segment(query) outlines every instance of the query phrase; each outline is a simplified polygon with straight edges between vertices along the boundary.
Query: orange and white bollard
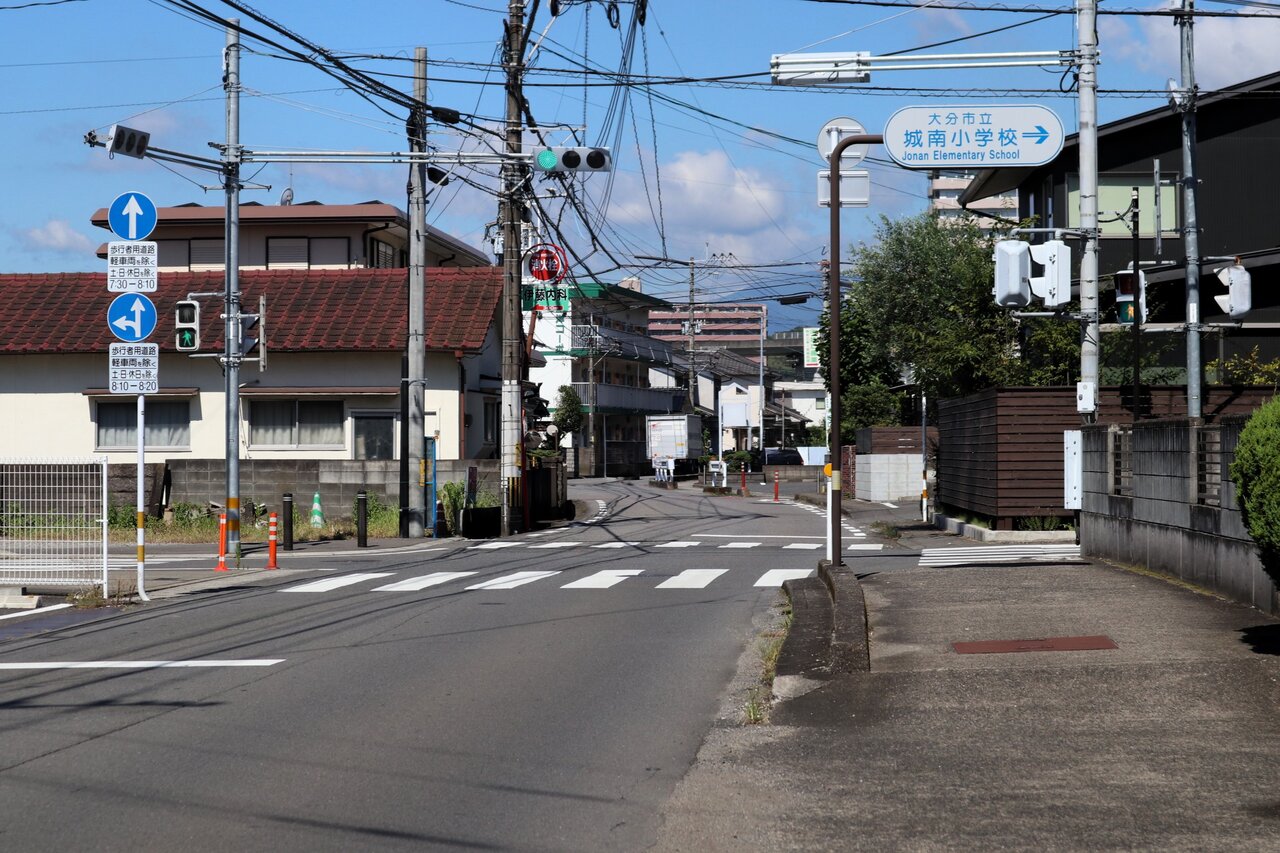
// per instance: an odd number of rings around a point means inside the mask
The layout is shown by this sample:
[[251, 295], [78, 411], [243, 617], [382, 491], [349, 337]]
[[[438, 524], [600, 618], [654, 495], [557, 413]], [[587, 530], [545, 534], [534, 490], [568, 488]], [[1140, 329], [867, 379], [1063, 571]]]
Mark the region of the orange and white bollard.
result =
[[774, 502], [779, 502], [779, 471], [775, 468], [774, 481], [774, 496], [773, 498]]
[[220, 515], [219, 520], [219, 549], [218, 564], [215, 571], [229, 571], [226, 564], [227, 542], [227, 517], [225, 513]]
[[265, 568], [270, 570], [279, 568], [277, 561], [277, 543], [278, 521], [277, 513], [269, 512], [268, 541], [269, 546], [268, 553], [268, 562]]
[[741, 471], [740, 494], [745, 496], [747, 493], [747, 481], [746, 466], [743, 464]]

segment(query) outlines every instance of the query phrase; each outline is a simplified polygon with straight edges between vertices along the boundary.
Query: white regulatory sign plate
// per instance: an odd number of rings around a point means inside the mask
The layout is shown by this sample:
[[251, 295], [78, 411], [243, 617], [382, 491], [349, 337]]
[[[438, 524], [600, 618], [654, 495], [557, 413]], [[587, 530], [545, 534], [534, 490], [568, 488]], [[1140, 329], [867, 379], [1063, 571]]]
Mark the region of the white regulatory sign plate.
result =
[[154, 393], [159, 390], [158, 376], [159, 372], [159, 345], [154, 343], [114, 343], [109, 345], [109, 389], [112, 394], [129, 394], [136, 395]]
[[107, 258], [108, 262], [107, 281], [108, 291], [114, 293], [137, 292], [155, 292], [158, 288], [158, 244], [153, 241], [112, 241], [108, 243]]

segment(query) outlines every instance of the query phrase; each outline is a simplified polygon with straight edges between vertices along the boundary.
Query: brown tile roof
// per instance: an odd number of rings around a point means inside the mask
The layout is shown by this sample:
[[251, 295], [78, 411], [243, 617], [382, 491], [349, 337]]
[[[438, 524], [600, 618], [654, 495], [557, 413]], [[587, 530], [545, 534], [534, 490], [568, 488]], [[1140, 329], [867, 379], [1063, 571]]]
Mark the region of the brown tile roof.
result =
[[[407, 307], [407, 270], [401, 269], [244, 271], [240, 277], [243, 310], [256, 313], [259, 294], [267, 295], [269, 351], [399, 351], [405, 348]], [[107, 308], [116, 295], [107, 291], [105, 273], [68, 273], [60, 274], [0, 274], [0, 354], [73, 353], [106, 353], [109, 344], [117, 341], [106, 325]], [[501, 293], [501, 269], [496, 267], [428, 268], [425, 320], [427, 350], [478, 352], [497, 311]], [[148, 341], [159, 343], [162, 351], [173, 351], [175, 302], [192, 292], [223, 292], [224, 274], [219, 272], [161, 273], [158, 292], [149, 295], [159, 313], [157, 329]], [[201, 351], [209, 352], [222, 350], [221, 296], [201, 297]]]

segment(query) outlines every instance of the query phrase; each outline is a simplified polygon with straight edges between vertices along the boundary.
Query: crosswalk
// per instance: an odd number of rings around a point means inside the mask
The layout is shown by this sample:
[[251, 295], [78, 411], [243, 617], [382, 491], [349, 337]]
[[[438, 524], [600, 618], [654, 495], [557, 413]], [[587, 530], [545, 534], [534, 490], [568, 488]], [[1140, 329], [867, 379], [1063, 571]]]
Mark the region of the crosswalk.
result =
[[1044, 563], [1077, 562], [1082, 560], [1080, 546], [1076, 544], [1027, 544], [1023, 545], [1003, 545], [922, 549], [919, 567], [940, 567], [1005, 563], [1040, 562]]
[[[567, 590], [608, 590], [625, 582], [644, 583], [646, 572], [640, 569], [604, 569], [562, 584], [556, 579], [565, 572], [557, 570], [517, 571], [461, 586], [462, 591], [485, 591], [508, 590], [545, 581]], [[435, 587], [462, 584], [478, 575], [478, 571], [455, 571], [451, 572], [435, 572], [370, 587], [367, 591], [375, 593], [393, 593], [418, 592]], [[283, 588], [282, 593], [327, 593], [346, 588], [370, 584], [393, 575], [389, 572], [359, 572], [311, 581]], [[730, 569], [688, 569], [671, 576], [653, 574], [648, 578], [663, 577], [653, 588], [666, 590], [689, 589], [704, 589], [728, 573]], [[762, 588], [777, 588], [786, 580], [810, 577], [815, 571], [811, 569], [770, 569], [760, 575], [751, 585]]]
[[[772, 537], [783, 541], [763, 541], [764, 537], [723, 542], [709, 541], [704, 539], [660, 540], [643, 541], [639, 540], [616, 540], [604, 542], [594, 542], [586, 540], [567, 540], [549, 541], [520, 539], [494, 540], [468, 546], [464, 550], [493, 551], [512, 549], [547, 550], [581, 549], [612, 550], [628, 548], [645, 549], [690, 549], [711, 548], [719, 550], [742, 550], [762, 548], [777, 548], [783, 550], [816, 551], [825, 547], [825, 537], [814, 536], [812, 542], [798, 542], [793, 540], [804, 537]], [[881, 543], [856, 542], [847, 546], [847, 551], [881, 551], [885, 546]]]

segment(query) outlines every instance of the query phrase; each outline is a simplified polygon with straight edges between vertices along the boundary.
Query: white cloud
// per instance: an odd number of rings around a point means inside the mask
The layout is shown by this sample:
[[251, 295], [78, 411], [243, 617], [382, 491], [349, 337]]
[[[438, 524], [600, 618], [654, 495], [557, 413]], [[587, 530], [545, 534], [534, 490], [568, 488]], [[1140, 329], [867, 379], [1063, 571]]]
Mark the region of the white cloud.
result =
[[[1236, 18], [1199, 18], [1194, 27], [1197, 85], [1203, 89], [1219, 88], [1277, 71], [1280, 67], [1275, 48], [1277, 35], [1272, 21], [1262, 22]], [[1103, 68], [1100, 76], [1105, 77], [1107, 59], [1129, 62], [1161, 82], [1170, 77], [1178, 79], [1180, 75], [1180, 30], [1169, 17], [1151, 16], [1138, 19], [1135, 30], [1126, 23], [1108, 15], [1100, 25], [1100, 46], [1103, 51]]]
[[59, 219], [51, 219], [42, 226], [21, 231], [21, 238], [39, 248], [55, 252], [80, 255], [94, 250], [95, 245], [91, 240], [65, 220]]

